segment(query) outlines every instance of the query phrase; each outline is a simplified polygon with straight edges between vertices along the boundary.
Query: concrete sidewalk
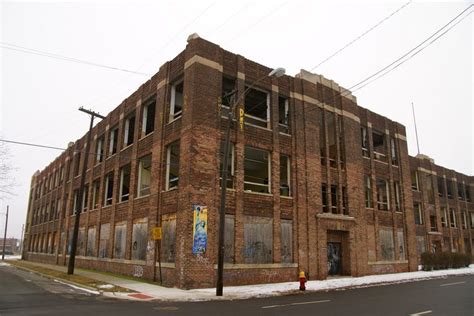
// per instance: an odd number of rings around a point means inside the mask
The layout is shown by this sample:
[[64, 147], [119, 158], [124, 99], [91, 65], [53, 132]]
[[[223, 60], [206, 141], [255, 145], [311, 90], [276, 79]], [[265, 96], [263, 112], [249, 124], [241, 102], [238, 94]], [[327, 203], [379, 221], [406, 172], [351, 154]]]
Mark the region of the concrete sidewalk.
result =
[[[274, 296], [298, 293], [299, 281], [291, 282], [268, 284], [261, 284], [241, 286], [232, 286], [224, 287], [224, 296], [218, 298], [215, 294], [215, 288], [187, 290], [183, 290], [175, 288], [170, 288], [112, 275], [75, 268], [75, 274], [106, 283], [122, 287], [134, 291], [135, 293], [102, 292], [105, 296], [125, 299], [147, 301], [151, 300], [174, 301], [197, 301], [220, 300], [230, 300]], [[308, 291], [326, 291], [330, 290], [374, 286], [425, 280], [439, 278], [445, 278], [456, 275], [474, 275], [474, 265], [472, 264], [467, 268], [432, 271], [421, 271], [391, 274], [375, 275], [360, 277], [344, 277], [318, 281], [308, 281], [306, 285]], [[27, 261], [29, 264], [67, 273], [67, 267], [55, 265], [45, 264]]]

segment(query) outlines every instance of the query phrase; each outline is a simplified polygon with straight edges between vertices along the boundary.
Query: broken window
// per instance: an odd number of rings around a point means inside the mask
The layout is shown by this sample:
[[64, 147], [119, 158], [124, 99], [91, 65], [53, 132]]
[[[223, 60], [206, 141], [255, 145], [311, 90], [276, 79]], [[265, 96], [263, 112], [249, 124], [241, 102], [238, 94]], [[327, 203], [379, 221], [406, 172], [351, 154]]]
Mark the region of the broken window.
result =
[[412, 190], [419, 191], [419, 187], [418, 174], [416, 170], [412, 170], [411, 173], [411, 180]]
[[79, 174], [80, 168], [81, 152], [76, 152], [75, 156], [74, 165], [74, 174], [73, 172], [74, 177], [78, 176]]
[[395, 258], [395, 249], [394, 245], [393, 232], [391, 228], [387, 227], [388, 228], [380, 228], [379, 231], [379, 236], [381, 251], [380, 255], [382, 261], [393, 261]]
[[87, 183], [84, 187], [82, 197], [82, 210], [85, 211], [87, 210], [88, 200], [88, 192], [89, 188]]
[[167, 146], [167, 161], [166, 170], [167, 168], [166, 177], [166, 189], [169, 190], [173, 188], [177, 188], [179, 180], [179, 169], [180, 149], [180, 145], [179, 141], [176, 141]]
[[270, 106], [270, 96], [267, 92], [251, 88], [246, 87], [248, 90], [245, 96], [245, 118], [246, 123], [256, 126], [264, 127], [265, 128], [269, 128]]
[[99, 197], [100, 183], [99, 179], [98, 179], [93, 182], [92, 193], [92, 200], [91, 209], [95, 209], [99, 207]]
[[453, 208], [450, 208], [450, 221], [451, 227], [452, 227], [456, 228], [457, 226], [455, 211]]
[[377, 206], [379, 210], [388, 210], [390, 209], [389, 204], [389, 188], [388, 183], [387, 181], [383, 179], [377, 178], [376, 181], [377, 202]]
[[109, 138], [108, 155], [111, 156], [117, 153], [118, 134], [118, 127], [115, 127], [111, 129], [109, 133]]
[[337, 164], [336, 162], [337, 158], [336, 129], [335, 114], [332, 112], [326, 112], [326, 118], [328, 137], [329, 157], [329, 161], [330, 167], [335, 168], [337, 168]]
[[348, 201], [347, 190], [345, 186], [343, 186], [342, 189], [342, 214], [344, 215], [348, 215]]
[[397, 229], [397, 233], [399, 252], [399, 260], [403, 260], [402, 261], [406, 260], [406, 248], [405, 243], [404, 232], [402, 228], [398, 228], [400, 229]]
[[281, 222], [281, 262], [284, 263], [292, 263], [293, 261], [293, 245], [292, 230], [293, 222], [292, 220], [288, 220], [282, 219]]
[[447, 195], [449, 199], [452, 199], [453, 197], [452, 188], [453, 190], [452, 185], [452, 181], [448, 179], [446, 179], [447, 191]]
[[73, 193], [73, 202], [72, 215], [75, 215], [78, 211], [80, 206], [79, 205], [79, 189], [75, 189]]
[[135, 116], [131, 116], [125, 119], [124, 128], [124, 147], [126, 147], [132, 144], [134, 140], [135, 119]]
[[181, 80], [181, 82], [174, 84], [171, 89], [170, 111], [169, 120], [170, 122], [181, 117], [183, 108], [183, 83]]
[[372, 139], [374, 154], [374, 159], [380, 161], [387, 162], [386, 151], [385, 139], [385, 135], [383, 133], [376, 131], [372, 130]]
[[394, 186], [395, 210], [397, 212], [401, 212], [401, 205], [400, 188], [400, 183], [397, 181], [394, 182]]
[[109, 257], [108, 252], [109, 247], [110, 229], [110, 225], [109, 223], [105, 223], [100, 226], [100, 230], [99, 251], [99, 258], [107, 258]]
[[224, 252], [224, 262], [227, 263], [231, 263], [231, 264], [235, 263], [235, 258], [234, 251], [235, 245], [234, 241], [235, 235], [235, 217], [234, 215], [226, 214], [225, 217], [225, 226], [224, 247], [225, 247]]
[[468, 184], [466, 187], [465, 185], [466, 200], [467, 202], [471, 202], [470, 191], [470, 187]]
[[130, 188], [130, 168], [131, 170], [130, 164], [123, 166], [120, 170], [120, 187], [119, 198], [119, 202], [127, 201], [129, 200]]
[[365, 190], [365, 200], [366, 208], [372, 208], [372, 194], [371, 179], [369, 176], [365, 175], [364, 174]]
[[244, 155], [244, 190], [253, 192], [268, 193], [270, 192], [270, 169], [269, 152], [247, 146], [246, 145]]
[[283, 196], [291, 196], [290, 181], [291, 174], [290, 163], [290, 159], [289, 157], [284, 155], [280, 155], [280, 195]]
[[413, 206], [414, 210], [414, 212], [415, 224], [419, 225], [423, 225], [423, 217], [421, 205], [420, 203], [415, 202]]
[[151, 194], [150, 193], [151, 173], [151, 154], [150, 154], [139, 159], [138, 181], [137, 194], [138, 198], [139, 197]]
[[113, 172], [109, 173], [108, 173], [105, 178], [104, 189], [104, 206], [107, 206], [112, 204], [113, 196], [113, 189], [114, 183], [113, 176]]
[[338, 189], [337, 185], [331, 185], [331, 213], [336, 214], [338, 213]]
[[175, 257], [176, 251], [175, 253], [176, 243], [176, 214], [166, 214], [162, 215], [161, 226], [162, 226], [161, 257], [162, 261], [171, 263], [175, 262]]
[[443, 197], [445, 196], [444, 183], [444, 179], [445, 178], [437, 176], [437, 181], [438, 195], [439, 197]]
[[467, 229], [467, 218], [466, 213], [463, 209], [461, 212], [462, 226], [463, 229]]
[[97, 138], [96, 143], [96, 153], [95, 162], [96, 164], [101, 162], [103, 161], [104, 143], [104, 136], [101, 136]]
[[391, 153], [391, 161], [392, 165], [398, 166], [398, 157], [396, 143], [394, 138], [392, 137], [390, 137]]
[[[226, 188], [233, 189], [234, 187], [235, 158], [234, 145], [233, 143], [230, 143], [229, 150], [228, 162], [227, 171], [227, 184]], [[219, 164], [220, 162], [219, 171], [219, 184], [222, 185], [222, 174], [224, 155], [225, 145], [225, 141], [221, 141], [220, 144], [220, 157]]]
[[142, 116], [142, 134], [141, 136], [143, 137], [149, 134], [154, 131], [155, 111], [155, 105], [156, 101], [154, 98], [152, 101], [143, 107]]
[[457, 182], [458, 198], [459, 200], [463, 200], [465, 199], [464, 196], [464, 191], [463, 184], [459, 182]]
[[441, 221], [442, 227], [448, 227], [447, 216], [447, 211], [446, 207], [441, 207]]
[[148, 218], [140, 218], [142, 219], [137, 219], [133, 221], [132, 238], [132, 260], [146, 260], [147, 247], [148, 237]]
[[323, 212], [325, 213], [329, 212], [328, 205], [327, 189], [327, 185], [324, 183], [322, 183], [322, 193], [321, 191], [322, 199], [322, 204]]
[[246, 264], [273, 263], [273, 218], [252, 216], [244, 216], [244, 260]]
[[115, 224], [114, 237], [114, 252], [113, 257], [119, 259], [123, 259], [125, 258], [126, 246], [126, 226], [127, 226], [125, 221], [121, 222], [119, 222]]
[[86, 256], [95, 256], [95, 246], [96, 234], [96, 230], [95, 226], [91, 226], [93, 227], [89, 227], [87, 237], [87, 243]]
[[288, 99], [284, 97], [280, 96], [279, 97], [279, 108], [278, 106], [279, 112], [279, 132], [287, 134], [290, 134], [290, 127], [289, 110], [289, 106]]
[[235, 88], [235, 79], [227, 78], [228, 77], [223, 77], [222, 84], [221, 105], [221, 116], [225, 118], [229, 117], [228, 116], [228, 112], [229, 112], [232, 100], [232, 96], [231, 93], [234, 92]]
[[430, 229], [432, 232], [436, 232], [438, 231], [437, 226], [437, 220], [436, 216], [431, 215], [430, 218]]

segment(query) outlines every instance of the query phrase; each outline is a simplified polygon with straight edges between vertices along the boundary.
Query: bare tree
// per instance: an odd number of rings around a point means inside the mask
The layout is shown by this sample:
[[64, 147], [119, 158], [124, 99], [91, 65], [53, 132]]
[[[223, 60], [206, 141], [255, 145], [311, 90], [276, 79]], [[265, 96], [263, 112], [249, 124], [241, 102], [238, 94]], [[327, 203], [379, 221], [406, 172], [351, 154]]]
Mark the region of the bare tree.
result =
[[5, 143], [0, 141], [0, 200], [4, 199], [8, 196], [14, 195], [14, 188], [16, 185], [15, 180], [12, 173], [15, 169], [11, 162], [11, 155], [9, 149]]

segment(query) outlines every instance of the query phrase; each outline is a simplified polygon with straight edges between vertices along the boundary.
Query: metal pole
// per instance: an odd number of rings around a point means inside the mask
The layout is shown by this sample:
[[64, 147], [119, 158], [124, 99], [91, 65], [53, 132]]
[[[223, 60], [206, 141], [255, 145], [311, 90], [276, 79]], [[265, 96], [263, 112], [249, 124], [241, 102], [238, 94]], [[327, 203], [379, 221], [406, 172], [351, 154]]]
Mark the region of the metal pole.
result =
[[20, 253], [24, 252], [23, 251], [23, 247], [24, 235], [24, 229], [25, 225], [23, 223], [22, 226], [22, 230], [20, 238], [21, 238], [20, 241]]
[[414, 122], [415, 130], [417, 145], [418, 154], [420, 154], [419, 142], [418, 137], [416, 121], [414, 106], [413, 101], [412, 103], [412, 109]]
[[161, 243], [161, 239], [159, 240], [157, 240], [158, 246], [158, 251], [159, 267], [160, 283], [161, 286], [162, 284], [162, 275], [161, 258], [161, 246], [160, 248]]
[[80, 186], [78, 197], [79, 202], [78, 205], [78, 209], [72, 211], [75, 212], [75, 220], [74, 224], [70, 255], [68, 265], [68, 269], [67, 274], [73, 274], [74, 272], [75, 258], [77, 246], [78, 231], [79, 229], [80, 217], [83, 207], [83, 200], [85, 181], [88, 162], [89, 153], [92, 133], [94, 119], [96, 116], [102, 119], [106, 118], [90, 110], [86, 110], [81, 107], [79, 110], [86, 113], [91, 115], [90, 126], [87, 137], [87, 141], [85, 151], [84, 164], [82, 170]]
[[7, 229], [8, 225], [8, 217], [9, 209], [9, 205], [7, 205], [6, 218], [5, 227], [3, 243], [2, 260], [2, 261], [4, 260], [6, 244]]

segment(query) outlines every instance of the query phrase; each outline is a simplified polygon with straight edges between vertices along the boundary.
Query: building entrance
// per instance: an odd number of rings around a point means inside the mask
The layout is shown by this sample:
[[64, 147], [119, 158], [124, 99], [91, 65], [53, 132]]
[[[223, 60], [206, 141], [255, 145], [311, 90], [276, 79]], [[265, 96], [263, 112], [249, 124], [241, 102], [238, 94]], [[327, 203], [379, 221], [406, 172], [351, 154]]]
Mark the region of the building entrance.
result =
[[328, 242], [327, 247], [327, 252], [328, 260], [327, 258], [328, 266], [328, 275], [341, 275], [342, 273], [342, 250], [341, 243], [337, 242]]

